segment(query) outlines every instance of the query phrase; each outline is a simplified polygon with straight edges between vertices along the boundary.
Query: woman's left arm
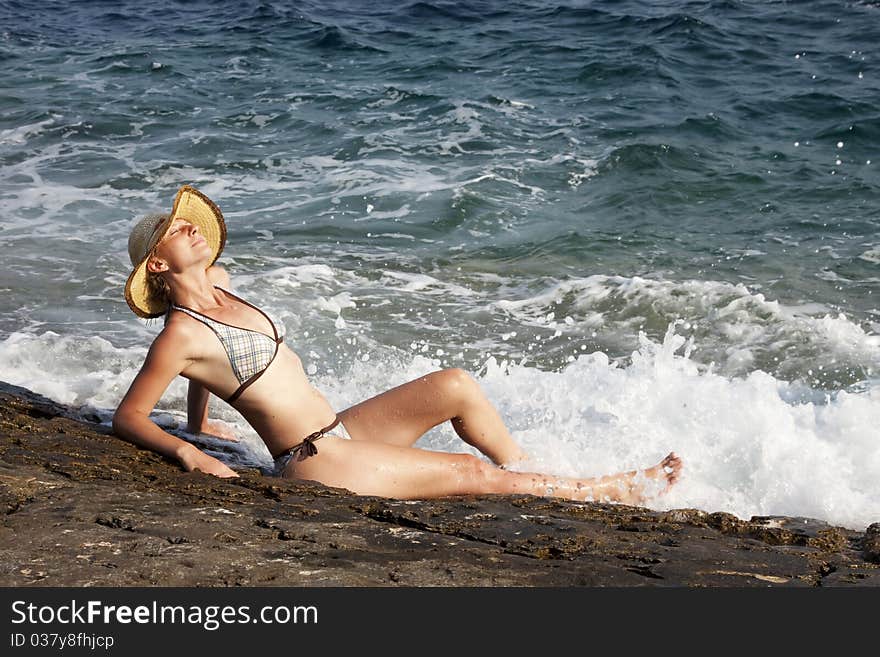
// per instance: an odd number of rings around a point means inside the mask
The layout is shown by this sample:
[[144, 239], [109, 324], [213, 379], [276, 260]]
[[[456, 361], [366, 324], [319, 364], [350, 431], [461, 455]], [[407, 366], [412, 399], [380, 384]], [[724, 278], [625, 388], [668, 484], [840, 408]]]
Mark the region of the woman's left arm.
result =
[[204, 433], [228, 440], [235, 441], [239, 440], [235, 434], [226, 424], [219, 421], [208, 419], [208, 407], [209, 391], [200, 384], [190, 380], [188, 388], [187, 403], [187, 432], [194, 434]]
[[190, 380], [188, 385], [187, 406], [187, 432], [195, 434], [200, 433], [207, 428], [208, 422], [208, 402], [209, 392], [200, 384]]

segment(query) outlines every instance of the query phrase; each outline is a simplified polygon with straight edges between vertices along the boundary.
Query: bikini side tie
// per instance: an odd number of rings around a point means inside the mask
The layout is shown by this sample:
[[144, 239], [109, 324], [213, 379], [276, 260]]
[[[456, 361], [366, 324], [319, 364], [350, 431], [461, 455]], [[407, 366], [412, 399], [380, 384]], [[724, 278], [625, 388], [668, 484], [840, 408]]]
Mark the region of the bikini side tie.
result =
[[288, 450], [291, 454], [296, 453], [296, 460], [301, 461], [318, 453], [317, 447], [313, 443], [319, 439], [338, 425], [340, 421], [338, 415], [332, 424], [315, 432], [304, 438], [302, 442]]

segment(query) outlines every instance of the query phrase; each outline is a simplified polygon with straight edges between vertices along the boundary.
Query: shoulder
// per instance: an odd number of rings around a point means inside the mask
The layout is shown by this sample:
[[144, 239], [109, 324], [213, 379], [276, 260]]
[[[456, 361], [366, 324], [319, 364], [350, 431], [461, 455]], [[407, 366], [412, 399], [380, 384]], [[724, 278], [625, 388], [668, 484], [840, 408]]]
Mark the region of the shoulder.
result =
[[168, 318], [164, 328], [155, 338], [149, 350], [148, 358], [158, 358], [162, 360], [177, 360], [183, 362], [189, 361], [197, 357], [198, 347], [203, 336], [199, 332], [198, 322], [191, 321], [189, 317], [183, 313], [173, 311]]
[[223, 268], [217, 265], [213, 265], [206, 270], [206, 273], [209, 280], [215, 285], [226, 288], [231, 288], [231, 280], [227, 271]]
[[183, 322], [169, 321], [168, 325], [156, 336], [150, 346], [138, 377], [147, 380], [160, 380], [165, 381], [182, 372], [193, 361], [193, 350], [196, 340], [192, 338]]
[[189, 332], [183, 322], [169, 321], [165, 328], [155, 337], [140, 369], [119, 407], [138, 411], [147, 415], [175, 377], [183, 373], [193, 361], [193, 350], [198, 341], [189, 337]]

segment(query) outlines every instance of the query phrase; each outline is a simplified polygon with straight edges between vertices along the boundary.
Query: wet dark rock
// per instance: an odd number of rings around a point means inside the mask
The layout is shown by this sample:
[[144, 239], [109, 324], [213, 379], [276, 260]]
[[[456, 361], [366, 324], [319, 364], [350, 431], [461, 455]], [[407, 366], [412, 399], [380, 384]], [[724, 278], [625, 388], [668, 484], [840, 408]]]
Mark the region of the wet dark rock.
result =
[[0, 385], [0, 586], [591, 586], [880, 586], [880, 522], [861, 533], [807, 518], [757, 517], [745, 521], [729, 514], [687, 508], [661, 512], [621, 505], [570, 502], [526, 496], [472, 496], [423, 501], [401, 501], [361, 496], [315, 483], [268, 478], [255, 470], [242, 471], [240, 479], [222, 480], [198, 472], [186, 473], [174, 463], [112, 436], [93, 414], [62, 406], [19, 387]]
[[872, 523], [867, 529], [864, 537], [863, 548], [864, 558], [868, 561], [875, 564], [880, 564], [880, 523]]

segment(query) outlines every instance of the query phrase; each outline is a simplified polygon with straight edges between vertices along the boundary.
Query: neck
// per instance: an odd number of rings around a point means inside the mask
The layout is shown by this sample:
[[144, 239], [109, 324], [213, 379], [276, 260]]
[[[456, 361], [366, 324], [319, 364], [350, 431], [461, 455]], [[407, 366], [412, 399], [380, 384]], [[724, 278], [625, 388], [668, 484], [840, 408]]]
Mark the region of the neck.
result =
[[213, 309], [222, 305], [223, 298], [215, 288], [207, 276], [206, 271], [203, 270], [195, 274], [191, 273], [182, 273], [166, 272], [166, 281], [170, 289], [170, 299], [173, 304], [190, 308], [201, 311]]

